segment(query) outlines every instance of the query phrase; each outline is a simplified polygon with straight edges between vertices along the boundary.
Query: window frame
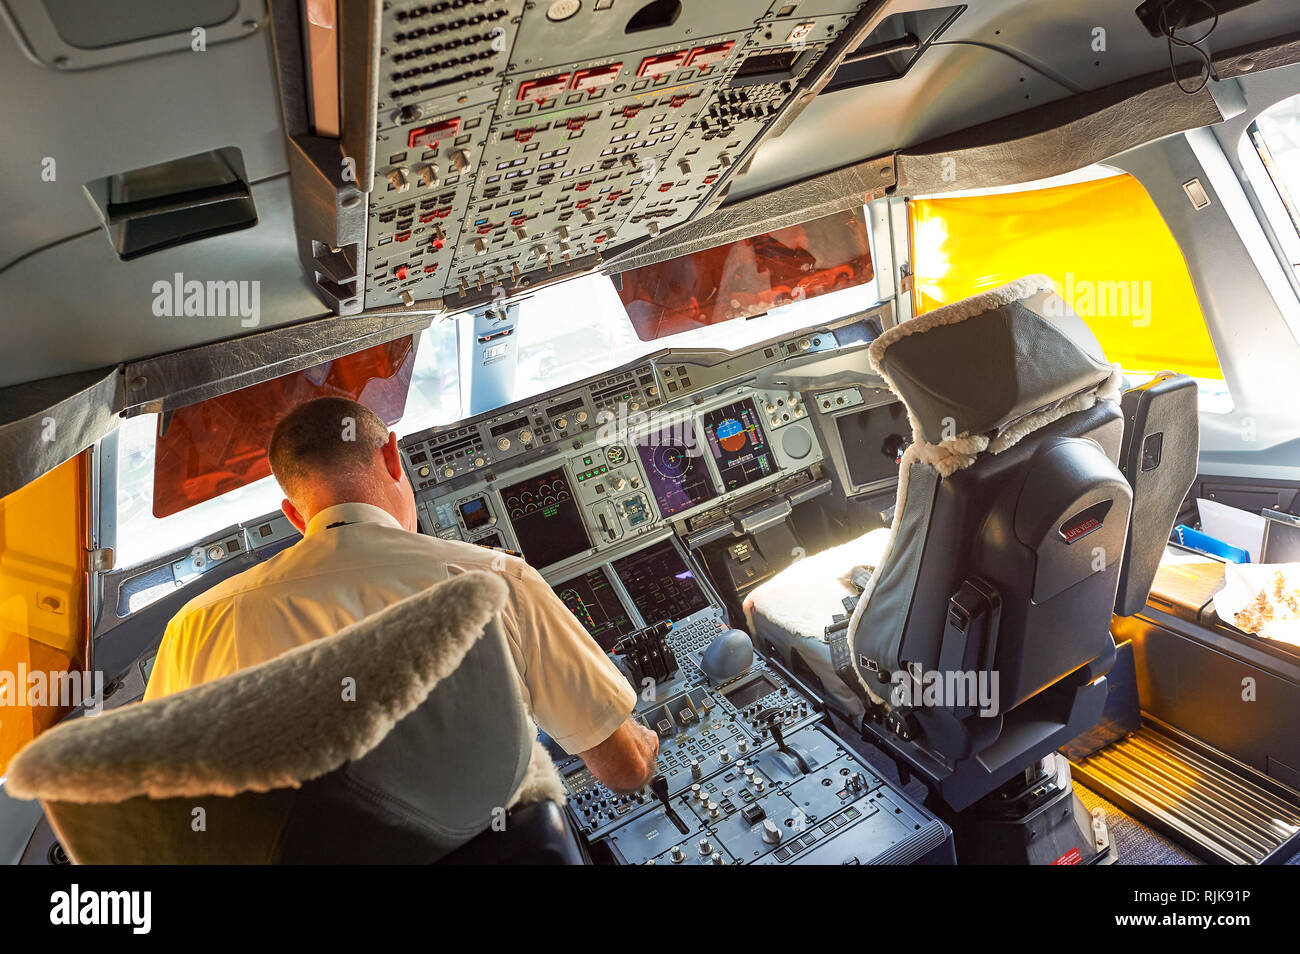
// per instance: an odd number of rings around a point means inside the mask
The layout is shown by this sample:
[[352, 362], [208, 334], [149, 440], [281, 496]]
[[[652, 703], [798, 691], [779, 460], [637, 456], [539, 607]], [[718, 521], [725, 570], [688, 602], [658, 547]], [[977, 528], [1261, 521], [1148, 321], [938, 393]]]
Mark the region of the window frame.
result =
[[[1255, 112], [1243, 129], [1236, 146], [1236, 158], [1244, 174], [1241, 179], [1243, 190], [1295, 296], [1300, 300], [1300, 221], [1294, 217], [1300, 214], [1300, 195], [1292, 193], [1291, 200], [1298, 205], [1294, 210], [1288, 207], [1282, 196], [1282, 187], [1291, 192], [1286, 183], [1279, 184], [1267, 167], [1252, 135], [1252, 131], [1258, 132], [1257, 120], [1259, 116], [1278, 104], [1300, 96], [1300, 93], [1271, 103]], [[1267, 148], [1267, 140], [1260, 136]]]

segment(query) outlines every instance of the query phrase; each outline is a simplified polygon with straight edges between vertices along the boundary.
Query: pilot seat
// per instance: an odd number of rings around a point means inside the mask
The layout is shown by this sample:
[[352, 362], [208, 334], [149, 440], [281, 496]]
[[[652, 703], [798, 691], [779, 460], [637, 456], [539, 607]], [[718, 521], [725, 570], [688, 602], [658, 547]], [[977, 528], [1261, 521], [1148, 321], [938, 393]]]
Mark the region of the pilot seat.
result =
[[330, 636], [258, 665], [166, 697], [64, 722], [29, 744], [11, 763], [6, 786], [13, 797], [39, 799], [61, 844], [73, 862], [96, 864], [365, 863], [582, 864], [586, 858], [565, 816], [563, 785], [525, 709], [498, 614], [506, 595], [504, 583], [490, 573], [464, 573], [407, 598]]
[[[1107, 362], [1093, 333], [1040, 276], [1030, 276], [887, 329], [869, 348], [871, 364], [907, 408], [914, 441], [902, 456], [894, 520], [885, 540], [863, 538], [811, 572], [801, 560], [752, 594], [745, 604], [756, 638], [817, 675], [831, 708], [858, 721], [862, 734], [928, 786], [931, 807], [954, 827], [959, 862], [1085, 863], [1108, 859], [1109, 849], [1096, 843], [1088, 814], [1071, 789], [1068, 762], [1055, 751], [1098, 722], [1108, 693], [1106, 676], [1117, 655], [1109, 627], [1113, 611], [1129, 614], [1141, 607], [1183, 495], [1194, 477], [1197, 455], [1195, 389], [1189, 378], [1158, 389], [1162, 406], [1129, 415], [1121, 410], [1122, 374]], [[788, 574], [807, 576], [802, 629], [781, 610]], [[856, 582], [862, 589], [847, 624], [827, 637], [828, 623]]]

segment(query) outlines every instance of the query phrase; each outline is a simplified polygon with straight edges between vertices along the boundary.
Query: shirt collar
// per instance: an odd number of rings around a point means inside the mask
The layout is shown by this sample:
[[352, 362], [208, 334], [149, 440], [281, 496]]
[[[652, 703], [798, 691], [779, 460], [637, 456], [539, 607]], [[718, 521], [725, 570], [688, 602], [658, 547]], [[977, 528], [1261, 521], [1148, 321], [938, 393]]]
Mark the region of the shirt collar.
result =
[[310, 536], [325, 529], [331, 524], [342, 522], [354, 524], [359, 523], [378, 524], [401, 530], [401, 524], [390, 514], [378, 506], [357, 502], [350, 502], [335, 505], [319, 511], [307, 524], [305, 536]]

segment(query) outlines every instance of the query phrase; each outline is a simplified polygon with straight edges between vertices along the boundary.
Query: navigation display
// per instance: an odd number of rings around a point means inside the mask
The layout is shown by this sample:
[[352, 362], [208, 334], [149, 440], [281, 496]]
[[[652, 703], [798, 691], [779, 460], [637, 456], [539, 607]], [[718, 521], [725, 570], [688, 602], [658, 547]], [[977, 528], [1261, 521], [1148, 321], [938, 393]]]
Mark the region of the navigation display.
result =
[[702, 588], [670, 538], [613, 563], [614, 569], [648, 627], [666, 620], [677, 621], [707, 607], [709, 603]]
[[698, 445], [692, 421], [687, 420], [648, 433], [637, 439], [637, 449], [663, 516], [667, 517], [709, 500], [717, 495], [703, 458], [703, 451]]
[[528, 479], [501, 490], [506, 513], [510, 519], [524, 557], [536, 567], [544, 567], [590, 548], [591, 544], [576, 503], [572, 497], [564, 470], [560, 468]]
[[767, 444], [753, 401], [745, 399], [721, 408], [706, 412], [703, 416], [706, 440], [716, 463], [726, 491], [737, 489], [775, 473], [776, 467], [773, 455]]
[[608, 579], [603, 568], [599, 567], [552, 588], [605, 653], [611, 651], [617, 641], [634, 630], [634, 624]]

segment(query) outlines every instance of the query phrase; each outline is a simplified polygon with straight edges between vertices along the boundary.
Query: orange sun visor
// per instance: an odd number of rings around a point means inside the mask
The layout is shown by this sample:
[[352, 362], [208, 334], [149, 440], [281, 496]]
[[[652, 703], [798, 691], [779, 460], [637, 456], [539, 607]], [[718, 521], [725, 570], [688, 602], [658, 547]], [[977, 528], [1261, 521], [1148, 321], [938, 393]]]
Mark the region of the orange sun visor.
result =
[[639, 339], [646, 341], [726, 321], [763, 314], [771, 309], [870, 281], [874, 276], [863, 209], [857, 208], [622, 273], [619, 294]]
[[293, 407], [318, 397], [336, 396], [354, 399], [372, 409], [390, 426], [403, 416], [415, 358], [413, 338], [408, 336], [300, 371], [178, 409], [168, 420], [160, 416], [155, 452], [153, 516], [165, 517], [270, 475], [266, 449], [276, 423]]

